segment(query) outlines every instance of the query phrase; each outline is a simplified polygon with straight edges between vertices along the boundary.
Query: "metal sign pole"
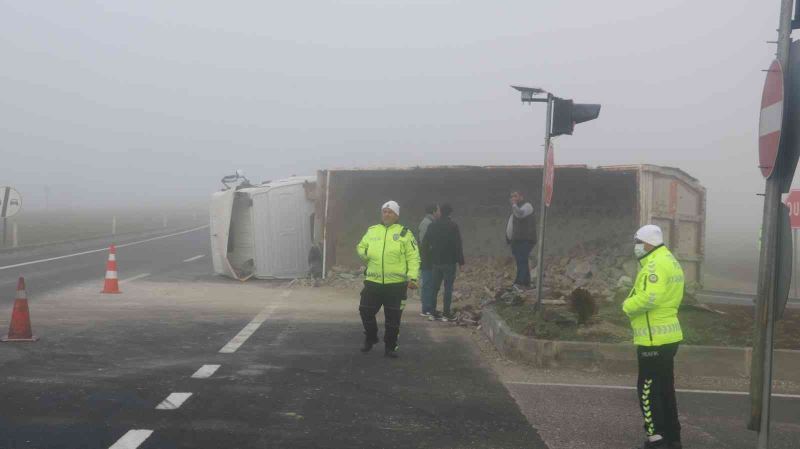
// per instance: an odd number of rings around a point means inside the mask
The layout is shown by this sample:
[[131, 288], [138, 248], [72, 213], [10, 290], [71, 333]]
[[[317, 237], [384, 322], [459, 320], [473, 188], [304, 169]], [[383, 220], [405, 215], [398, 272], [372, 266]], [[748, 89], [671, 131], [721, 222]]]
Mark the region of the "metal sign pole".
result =
[[547, 210], [546, 203], [546, 177], [548, 154], [550, 148], [553, 95], [549, 93], [547, 95], [547, 107], [544, 160], [542, 171], [542, 181], [541, 194], [538, 250], [537, 265], [537, 299], [535, 308], [540, 317], [543, 312], [543, 288], [544, 268], [543, 264], [545, 237], [546, 215]]
[[4, 187], [2, 195], [2, 202], [0, 210], [0, 215], [3, 219], [3, 247], [7, 247], [7, 220], [9, 201], [11, 189], [10, 187]]
[[[781, 178], [783, 169], [776, 158], [775, 172], [766, 182], [764, 203], [762, 245], [760, 259], [755, 328], [751, 369], [751, 414], [749, 428], [758, 431], [757, 449], [769, 449], [769, 434], [774, 332], [776, 288], [776, 279], [778, 227], [778, 219], [781, 200]], [[777, 46], [777, 59], [783, 67], [788, 67], [791, 38], [791, 17], [794, 0], [781, 0], [781, 5]]]
[[326, 170], [325, 200], [322, 229], [322, 278], [323, 279], [327, 279], [327, 239], [328, 217], [328, 211], [330, 184], [331, 170]]
[[793, 265], [793, 271], [794, 271], [792, 279], [794, 283], [794, 297], [797, 298], [798, 296], [798, 281], [800, 281], [798, 277], [797, 256], [798, 230], [793, 228], [793, 251], [792, 255]]

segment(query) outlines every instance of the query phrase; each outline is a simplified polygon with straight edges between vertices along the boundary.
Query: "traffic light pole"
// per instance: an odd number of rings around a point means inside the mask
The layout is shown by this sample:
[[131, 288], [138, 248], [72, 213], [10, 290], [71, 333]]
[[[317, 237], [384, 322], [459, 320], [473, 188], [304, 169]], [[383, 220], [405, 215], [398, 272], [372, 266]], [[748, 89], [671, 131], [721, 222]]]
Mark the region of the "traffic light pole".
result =
[[[752, 361], [751, 368], [751, 416], [748, 428], [758, 431], [757, 449], [769, 449], [770, 404], [771, 398], [774, 329], [775, 313], [778, 222], [781, 197], [781, 171], [783, 167], [776, 165], [773, 175], [766, 181], [762, 230], [762, 240], [759, 269], [758, 288], [758, 301], [756, 311]], [[784, 68], [788, 68], [792, 25], [792, 8], [794, 0], [781, 0], [781, 5], [777, 47], [777, 59]], [[788, 71], [784, 70], [784, 78]]]
[[[598, 117], [602, 105], [596, 104], [574, 104], [572, 100], [566, 100], [560, 99], [540, 88], [511, 85], [510, 86], [521, 93], [523, 103], [547, 102], [547, 108], [543, 163], [542, 168], [542, 180], [538, 240], [537, 273], [537, 297], [535, 307], [537, 317], [542, 318], [543, 312], [544, 250], [546, 233], [547, 199], [547, 173], [548, 157], [551, 150], [551, 137], [566, 134], [571, 135], [575, 124], [592, 120]], [[547, 98], [534, 98], [536, 95], [547, 93]]]
[[547, 107], [546, 124], [544, 148], [544, 160], [542, 168], [542, 180], [540, 210], [539, 234], [538, 243], [537, 268], [537, 297], [535, 309], [538, 316], [543, 315], [543, 290], [544, 268], [543, 264], [545, 239], [545, 230], [547, 210], [546, 201], [546, 178], [548, 155], [550, 148], [552, 121], [553, 95], [549, 93], [547, 95]]

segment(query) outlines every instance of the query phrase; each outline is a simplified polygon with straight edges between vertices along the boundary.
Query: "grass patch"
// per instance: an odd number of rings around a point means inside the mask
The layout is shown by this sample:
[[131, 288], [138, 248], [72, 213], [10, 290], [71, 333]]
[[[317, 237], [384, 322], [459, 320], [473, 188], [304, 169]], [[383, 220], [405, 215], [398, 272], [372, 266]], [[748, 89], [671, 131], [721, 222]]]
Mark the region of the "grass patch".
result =
[[[532, 304], [511, 305], [496, 303], [495, 310], [515, 332], [537, 338], [557, 340], [605, 342], [613, 343], [632, 342], [629, 320], [618, 304], [604, 304], [600, 306], [598, 314], [591, 319], [587, 325], [565, 324], [559, 325], [552, 321], [539, 321], [536, 317]], [[754, 307], [738, 306], [713, 306], [726, 314], [722, 315], [702, 310], [687, 308], [680, 309], [679, 316], [684, 336], [684, 344], [716, 346], [752, 346]], [[786, 311], [783, 319], [777, 322], [775, 334], [775, 348], [780, 349], [800, 349], [800, 311], [791, 309]], [[574, 315], [564, 307], [549, 307], [557, 315]]]

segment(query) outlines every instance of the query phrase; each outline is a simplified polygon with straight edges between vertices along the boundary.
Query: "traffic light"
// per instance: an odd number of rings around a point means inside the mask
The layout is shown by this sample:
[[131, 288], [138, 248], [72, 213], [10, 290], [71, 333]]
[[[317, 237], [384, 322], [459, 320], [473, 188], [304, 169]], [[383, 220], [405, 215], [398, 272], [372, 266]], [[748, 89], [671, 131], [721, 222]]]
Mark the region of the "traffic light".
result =
[[553, 97], [553, 119], [551, 136], [557, 136], [565, 134], [572, 135], [575, 124], [584, 122], [596, 119], [599, 115], [601, 105], [597, 104], [575, 104], [572, 99], [567, 100], [556, 97]]

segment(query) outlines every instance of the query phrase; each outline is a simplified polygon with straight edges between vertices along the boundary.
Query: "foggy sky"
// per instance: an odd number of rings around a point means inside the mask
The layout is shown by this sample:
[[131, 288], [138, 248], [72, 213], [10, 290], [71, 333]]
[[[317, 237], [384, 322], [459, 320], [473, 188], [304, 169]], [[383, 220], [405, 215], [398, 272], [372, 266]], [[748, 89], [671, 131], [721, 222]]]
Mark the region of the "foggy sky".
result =
[[761, 217], [763, 181], [756, 166], [758, 116], [765, 69], [774, 57], [776, 32], [779, 1], [722, 0], [647, 2], [636, 0], [576, 1], [307, 1], [260, 2], [138, 1], [104, 2], [0, 1], [0, 154], [4, 163], [0, 183], [18, 186], [29, 208], [42, 207], [44, 184], [52, 187], [51, 201], [70, 207], [189, 202], [204, 204], [222, 176], [240, 167], [253, 182], [315, 172], [318, 168], [462, 164], [541, 164], [544, 107], [523, 106], [509, 84], [540, 86], [562, 97], [603, 104], [600, 120], [576, 126], [575, 135], [558, 138], [557, 164], [656, 164], [681, 167], [708, 187], [710, 240], [728, 232], [754, 234]]

